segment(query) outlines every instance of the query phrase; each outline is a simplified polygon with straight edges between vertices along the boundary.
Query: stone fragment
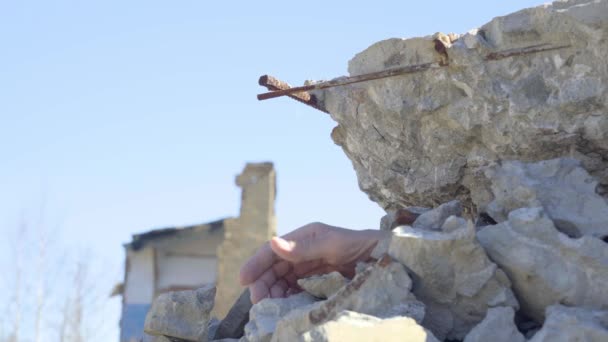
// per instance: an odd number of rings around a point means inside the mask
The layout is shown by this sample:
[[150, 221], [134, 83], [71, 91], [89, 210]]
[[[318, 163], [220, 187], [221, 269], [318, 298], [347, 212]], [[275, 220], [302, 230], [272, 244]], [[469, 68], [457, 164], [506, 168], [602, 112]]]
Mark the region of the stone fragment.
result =
[[317, 299], [305, 292], [304, 292], [285, 298], [269, 298], [265, 299], [252, 306], [250, 313], [250, 320], [245, 326], [245, 338], [250, 342], [266, 342], [271, 340], [274, 331], [277, 323], [281, 318], [294, 309], [314, 303]]
[[[313, 93], [338, 124], [332, 133], [332, 140], [341, 146], [356, 171], [360, 188], [373, 200], [387, 210], [415, 205], [430, 207], [459, 198], [466, 209], [476, 203], [488, 204], [492, 199], [490, 185], [483, 175], [486, 168], [501, 160], [539, 161], [572, 155], [605, 188], [608, 183], [608, 86], [608, 69], [605, 62], [608, 51], [608, 7], [606, 1], [586, 0], [570, 0], [523, 10], [494, 19], [479, 29], [470, 31], [445, 47], [450, 65], [427, 71], [320, 90]], [[351, 76], [411, 65], [441, 61], [443, 55], [437, 50], [432, 36], [407, 39], [395, 38], [377, 42], [351, 59], [347, 68]], [[548, 47], [569, 46], [553, 50], [488, 61], [486, 57], [489, 53], [540, 45]]]
[[511, 290], [509, 280], [503, 272], [491, 261], [475, 238], [475, 228], [471, 222], [452, 216], [444, 224], [443, 231], [435, 231], [424, 228], [418, 229], [406, 226], [395, 229], [389, 248], [389, 254], [406, 266], [412, 276], [414, 284], [412, 291], [418, 299], [426, 305], [426, 314], [422, 325], [432, 331], [438, 339], [462, 339], [476, 325], [484, 319], [488, 308], [496, 306], [508, 306], [518, 309], [518, 304]]
[[201, 342], [207, 341], [207, 326], [209, 319], [209, 314], [214, 304], [214, 299], [216, 291], [215, 286], [210, 284], [195, 290], [170, 292], [159, 295], [154, 301], [146, 317], [144, 329], [145, 333], [157, 336], [162, 335], [171, 338]]
[[407, 316], [421, 322], [424, 316], [424, 305], [415, 298], [410, 292], [412, 282], [404, 268], [401, 264], [391, 261], [390, 257], [385, 256], [376, 263], [368, 267], [359, 273], [345, 286], [328, 299], [291, 312], [279, 321], [272, 341], [289, 341], [299, 339], [300, 335], [316, 326], [333, 319], [344, 309], [388, 319], [391, 315]]
[[462, 206], [459, 200], [454, 200], [443, 204], [439, 206], [422, 214], [415, 220], [411, 226], [414, 228], [423, 229], [440, 230], [446, 219], [451, 216], [462, 216]]
[[488, 341], [499, 342], [525, 342], [526, 340], [524, 336], [519, 332], [514, 322], [514, 310], [510, 307], [497, 307], [489, 309], [484, 320], [472, 329], [467, 335], [464, 340], [464, 342], [484, 342]]
[[216, 333], [220, 324], [220, 320], [214, 317], [212, 317], [209, 321], [207, 325], [207, 330], [208, 340], [215, 340], [216, 338]]
[[545, 308], [550, 305], [560, 303], [567, 305], [603, 309], [608, 309], [608, 248], [608, 244], [596, 238], [589, 236], [573, 239], [559, 232], [541, 208], [522, 208], [509, 213], [508, 221], [492, 226], [485, 227], [477, 233], [478, 240], [484, 247], [491, 259], [499, 265], [511, 279], [513, 289], [519, 299], [523, 312], [538, 322], [543, 322]]
[[228, 312], [225, 318], [219, 324], [214, 335], [210, 335], [215, 339], [234, 338], [241, 338], [244, 334], [244, 328], [249, 320], [249, 312], [252, 306], [249, 289], [247, 289], [242, 292]]
[[608, 311], [594, 310], [568, 307], [560, 305], [554, 305], [548, 307], [546, 311], [546, 319], [541, 330], [537, 332], [529, 342], [567, 342], [574, 341], [603, 342], [608, 341]]
[[299, 279], [297, 282], [300, 287], [310, 294], [318, 298], [325, 299], [332, 295], [345, 285], [349, 280], [336, 271], [335, 271], [330, 273], [321, 275], [314, 276], [307, 278]]
[[487, 170], [486, 175], [491, 181], [491, 187], [494, 200], [487, 205], [486, 212], [498, 222], [505, 221], [510, 212], [519, 208], [542, 207], [546, 214], [560, 231], [572, 237], [579, 237], [585, 235], [600, 237], [608, 236], [608, 201], [596, 193], [597, 183], [581, 166], [579, 161], [569, 158], [560, 158], [533, 163], [524, 163], [517, 161], [504, 162], [494, 168]]
[[325, 341], [329, 342], [350, 341], [358, 341], [365, 342], [369, 341], [384, 342], [400, 342], [406, 340], [412, 342], [439, 342], [432, 334], [417, 323], [414, 319], [407, 317], [395, 317], [386, 319], [382, 319], [372, 316], [350, 311], [341, 311], [334, 320], [329, 321], [318, 326], [303, 334], [299, 339], [301, 341]]

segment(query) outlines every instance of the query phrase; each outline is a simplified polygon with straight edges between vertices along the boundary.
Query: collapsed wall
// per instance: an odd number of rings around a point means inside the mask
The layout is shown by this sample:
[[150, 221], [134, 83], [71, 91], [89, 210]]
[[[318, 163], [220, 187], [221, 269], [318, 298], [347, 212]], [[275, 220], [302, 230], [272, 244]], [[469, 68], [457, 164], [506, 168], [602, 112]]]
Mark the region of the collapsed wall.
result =
[[[354, 75], [434, 61], [439, 67], [417, 73], [315, 91], [318, 102], [338, 123], [331, 136], [352, 161], [362, 190], [388, 211], [381, 228], [393, 230], [390, 239], [380, 242], [373, 253], [378, 260], [357, 266], [357, 273], [351, 281], [335, 273], [299, 281], [305, 292], [286, 298], [265, 299], [252, 307], [240, 341], [490, 341], [608, 341], [608, 124], [608, 0], [570, 0], [528, 9], [495, 19], [480, 28], [461, 35], [442, 35], [408, 39], [390, 39], [373, 45], [350, 60], [349, 72]], [[199, 323], [204, 334], [186, 340], [199, 341], [214, 337], [205, 319]], [[413, 223], [403, 226], [402, 217], [413, 218]]]
[[[586, 170], [600, 182], [599, 192], [605, 193], [608, 185], [608, 125], [606, 88], [608, 84], [607, 44], [608, 4], [604, 1], [566, 1], [524, 10], [493, 20], [480, 28], [461, 35], [440, 35], [409, 39], [390, 39], [376, 43], [349, 61], [349, 71], [352, 76], [396, 67], [433, 62], [443, 62], [450, 65], [420, 73], [377, 80], [318, 91], [316, 95], [338, 125], [332, 133], [333, 140], [342, 147], [355, 168], [361, 189], [385, 209], [408, 206], [434, 206], [457, 197], [483, 210], [492, 197], [485, 169], [502, 160], [536, 161], [568, 156], [581, 161]], [[548, 47], [564, 47], [546, 52], [488, 61], [488, 54], [544, 44]]]

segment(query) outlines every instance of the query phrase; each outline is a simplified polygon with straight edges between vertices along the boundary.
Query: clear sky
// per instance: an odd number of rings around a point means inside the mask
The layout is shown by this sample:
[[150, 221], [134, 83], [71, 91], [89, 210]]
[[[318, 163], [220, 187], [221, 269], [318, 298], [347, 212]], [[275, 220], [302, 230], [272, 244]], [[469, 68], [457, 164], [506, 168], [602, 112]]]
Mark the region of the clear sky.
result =
[[543, 1], [316, 1], [103, 1], [0, 1], [0, 229], [6, 233], [14, 228], [25, 213], [44, 207], [45, 220], [56, 229], [64, 244], [86, 248], [109, 264], [108, 282], [120, 282], [123, 253], [122, 246], [132, 234], [160, 227], [199, 223], [238, 214], [240, 194], [233, 180], [247, 161], [273, 161], [278, 173], [278, 194], [276, 210], [280, 235], [313, 220], [353, 228], [376, 228], [383, 212], [359, 190], [351, 163], [328, 136], [335, 124], [326, 114], [285, 98], [258, 102], [254, 95], [265, 90], [257, 85], [258, 76], [268, 73], [298, 86], [308, 79], [328, 79], [346, 74], [347, 60], [376, 41], [389, 38], [429, 35], [438, 31], [463, 33], [494, 18]]

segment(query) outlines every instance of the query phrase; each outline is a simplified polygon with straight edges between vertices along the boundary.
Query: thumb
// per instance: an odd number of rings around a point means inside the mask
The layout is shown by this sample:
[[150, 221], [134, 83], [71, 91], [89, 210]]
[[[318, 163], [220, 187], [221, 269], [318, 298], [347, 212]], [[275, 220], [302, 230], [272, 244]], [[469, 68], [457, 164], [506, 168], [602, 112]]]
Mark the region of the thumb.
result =
[[273, 237], [270, 244], [273, 251], [281, 258], [290, 262], [296, 263], [318, 259], [326, 259], [329, 252], [329, 243], [328, 239], [320, 239], [312, 237], [308, 237], [296, 240], [287, 240], [280, 237]]

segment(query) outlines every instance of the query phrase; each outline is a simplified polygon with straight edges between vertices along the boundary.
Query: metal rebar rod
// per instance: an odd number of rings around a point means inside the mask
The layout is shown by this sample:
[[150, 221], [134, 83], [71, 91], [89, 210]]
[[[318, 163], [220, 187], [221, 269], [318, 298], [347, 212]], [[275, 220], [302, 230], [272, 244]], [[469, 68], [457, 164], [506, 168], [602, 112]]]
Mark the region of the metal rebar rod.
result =
[[486, 55], [485, 60], [488, 61], [498, 60], [510, 57], [518, 56], [549, 51], [565, 48], [571, 47], [571, 45], [567, 45], [553, 46], [550, 44], [539, 44], [521, 48], [517, 48], [506, 50], [490, 53]]
[[354, 76], [337, 79], [306, 86], [297, 87], [276, 91], [264, 93], [257, 96], [258, 100], [264, 100], [301, 92], [328, 88], [373, 80], [401, 75], [420, 72], [435, 68], [443, 67], [443, 64], [435, 62], [431, 62], [390, 69], [377, 72]]
[[[265, 87], [270, 91], [275, 91], [291, 89], [291, 87], [289, 84], [269, 75], [264, 75], [259, 78], [258, 84]], [[321, 107], [317, 102], [317, 100], [314, 95], [312, 95], [307, 92], [297, 92], [299, 93], [288, 94], [287, 96], [295, 100], [305, 104], [323, 112], [328, 113], [328, 111]]]
[[[258, 100], [264, 100], [283, 96], [287, 95], [305, 103], [310, 100], [311, 95], [304, 92], [346, 85], [407, 74], [422, 72], [430, 69], [448, 66], [447, 62], [432, 62], [421, 64], [411, 65], [365, 74], [354, 76], [340, 78], [329, 81], [316, 84], [273, 91], [257, 95]], [[493, 52], [486, 55], [484, 61], [493, 61], [511, 57], [543, 52], [571, 47], [571, 45], [565, 45], [555, 46], [545, 43], [525, 47]]]

